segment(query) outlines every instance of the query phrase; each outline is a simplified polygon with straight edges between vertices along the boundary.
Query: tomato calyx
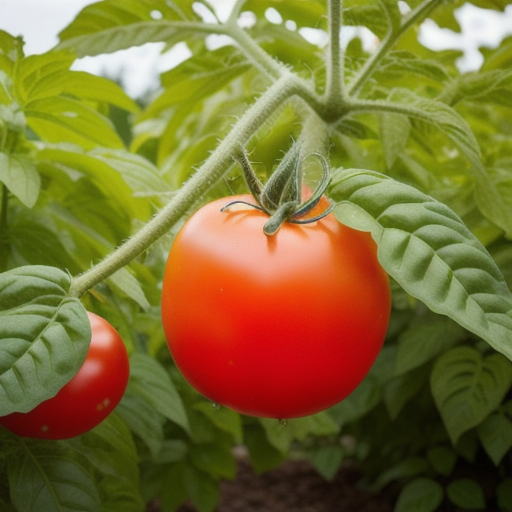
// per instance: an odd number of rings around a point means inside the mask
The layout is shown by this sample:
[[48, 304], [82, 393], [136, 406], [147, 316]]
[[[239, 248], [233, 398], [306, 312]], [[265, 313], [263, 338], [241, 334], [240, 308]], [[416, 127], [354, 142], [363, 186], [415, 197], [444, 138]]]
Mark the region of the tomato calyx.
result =
[[[303, 199], [305, 188], [302, 183], [302, 160], [300, 156], [300, 146], [296, 141], [265, 184], [261, 183], [252, 167], [243, 146], [235, 157], [240, 164], [243, 171], [247, 185], [257, 204], [248, 203], [243, 201], [234, 201], [223, 207], [220, 211], [225, 211], [235, 204], [243, 203], [266, 213], [270, 218], [265, 224], [263, 230], [266, 235], [272, 235], [276, 233], [285, 221], [297, 224], [305, 224], [317, 221], [329, 214], [333, 208], [333, 204], [326, 200], [324, 194], [330, 182], [329, 166], [325, 158], [319, 153], [313, 153], [309, 155], [319, 158], [323, 171], [322, 176], [317, 186], [309, 198]], [[323, 199], [328, 205], [318, 213], [310, 215], [319, 204]]]

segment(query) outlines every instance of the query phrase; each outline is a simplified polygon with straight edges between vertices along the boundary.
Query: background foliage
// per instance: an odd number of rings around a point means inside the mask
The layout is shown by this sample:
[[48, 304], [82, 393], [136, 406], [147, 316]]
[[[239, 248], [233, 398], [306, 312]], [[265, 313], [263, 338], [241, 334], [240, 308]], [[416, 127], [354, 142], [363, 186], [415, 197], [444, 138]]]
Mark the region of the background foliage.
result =
[[[288, 422], [242, 417], [227, 409], [218, 409], [190, 389], [172, 364], [160, 326], [159, 291], [164, 262], [178, 224], [145, 253], [81, 297], [86, 308], [107, 318], [121, 333], [131, 355], [131, 376], [126, 395], [114, 414], [88, 434], [63, 442], [24, 440], [0, 428], [0, 510], [139, 511], [155, 495], [169, 512], [189, 497], [201, 512], [215, 510], [219, 479], [235, 477], [234, 445], [245, 444], [256, 471], [264, 472], [292, 455], [308, 457], [325, 478], [332, 478], [345, 459], [354, 459], [365, 472], [364, 485], [377, 490], [396, 480], [401, 486], [396, 511], [434, 511], [447, 502], [460, 509], [512, 510], [512, 373], [510, 325], [512, 270], [512, 38], [505, 39], [497, 49], [483, 49], [485, 60], [479, 72], [460, 74], [456, 66], [458, 51], [431, 52], [417, 41], [417, 25], [401, 32], [403, 19], [394, 0], [347, 0], [342, 8], [345, 25], [365, 25], [388, 47], [374, 63], [357, 36], [349, 42], [344, 55], [344, 79], [359, 106], [332, 125], [309, 114], [303, 101], [295, 99], [272, 113], [249, 141], [250, 157], [261, 176], [268, 175], [295, 136], [310, 151], [328, 151], [332, 168], [359, 170], [334, 173], [331, 189], [339, 218], [382, 237], [379, 247], [393, 281], [393, 310], [386, 345], [368, 377], [350, 397], [325, 413]], [[275, 81], [271, 64], [266, 69], [246, 35], [322, 94], [326, 91], [326, 51], [307, 40], [302, 29], [328, 30], [325, 1], [291, 2], [252, 0], [237, 3], [240, 18], [250, 22], [229, 44], [213, 49], [210, 34], [226, 34], [207, 1], [105, 0], [86, 7], [61, 33], [58, 48], [40, 55], [24, 56], [22, 39], [0, 31], [0, 181], [2, 185], [0, 224], [0, 287], [2, 312], [14, 306], [5, 298], [15, 269], [28, 265], [52, 266], [75, 275], [87, 270], [144, 225], [190, 178], [260, 95]], [[69, 69], [76, 57], [105, 53], [152, 41], [164, 41], [167, 49], [185, 40], [193, 56], [161, 75], [161, 88], [149, 97], [134, 102], [113, 81]], [[408, 11], [432, 4], [428, 15], [441, 26], [459, 31], [453, 12], [461, 3], [407, 0]], [[233, 166], [195, 204], [245, 189], [239, 167]], [[465, 300], [455, 296], [457, 283], [468, 284], [467, 269], [471, 268], [469, 300], [475, 309], [468, 311]], [[502, 11], [508, 1], [475, 0], [471, 4]], [[451, 245], [456, 236], [465, 244], [440, 254], [444, 228]], [[48, 374], [57, 388], [69, 377], [69, 368], [59, 377]], [[268, 21], [270, 7], [279, 13], [283, 22]], [[414, 240], [408, 253], [397, 235]], [[314, 180], [318, 169], [307, 167], [307, 178]], [[8, 371], [0, 359], [0, 384]], [[62, 271], [59, 276], [63, 296], [67, 287]], [[2, 342], [9, 336], [4, 323], [0, 328]], [[432, 276], [426, 261], [438, 264]], [[8, 400], [2, 399], [2, 414], [8, 412]], [[59, 346], [62, 351], [74, 341], [70, 339]], [[32, 405], [42, 398], [31, 395]]]

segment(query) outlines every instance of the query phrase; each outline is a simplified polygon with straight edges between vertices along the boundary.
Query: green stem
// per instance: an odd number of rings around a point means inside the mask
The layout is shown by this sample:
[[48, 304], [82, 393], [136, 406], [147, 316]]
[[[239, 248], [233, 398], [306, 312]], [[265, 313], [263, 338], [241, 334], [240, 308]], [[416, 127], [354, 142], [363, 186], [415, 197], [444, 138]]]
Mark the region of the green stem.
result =
[[283, 76], [286, 72], [286, 68], [261, 48], [247, 33], [244, 29], [233, 23], [232, 25], [226, 25], [225, 33], [229, 36], [236, 42], [243, 53], [262, 71], [272, 79], [277, 79]]
[[404, 33], [415, 24], [427, 17], [429, 13], [437, 7], [443, 0], [425, 0], [405, 17], [397, 31], [390, 30], [377, 49], [366, 62], [359, 72], [354, 78], [347, 88], [347, 94], [352, 96], [357, 94], [367, 82], [384, 56]]
[[340, 42], [340, 33], [342, 22], [342, 0], [329, 0], [328, 10], [329, 8], [329, 25], [328, 29], [330, 42], [328, 51], [327, 66], [327, 85], [325, 97], [325, 101], [333, 107], [341, 104], [341, 100], [344, 95], [344, 83], [343, 75], [344, 71], [343, 64], [343, 54]]
[[386, 101], [387, 100], [363, 100], [353, 99], [348, 104], [348, 111], [356, 113], [371, 113], [384, 112], [400, 114], [418, 119], [429, 123], [433, 123], [432, 115], [425, 109], [412, 106], [406, 103]]
[[272, 115], [279, 108], [292, 96], [296, 94], [302, 86], [292, 74], [287, 74], [272, 85], [246, 112], [199, 170], [187, 181], [168, 204], [149, 222], [139, 231], [100, 262], [89, 270], [77, 276], [73, 280], [70, 292], [71, 296], [79, 297], [88, 290], [126, 265], [146, 250], [172, 227], [193, 205], [201, 195], [205, 193], [228, 169], [233, 163], [233, 154], [237, 151], [241, 144], [246, 144], [251, 137]]
[[[237, 24], [238, 14], [245, 0], [241, 0], [236, 3], [229, 20], [222, 29], [224, 34], [230, 36], [238, 45], [242, 53], [253, 62], [258, 69], [263, 72], [274, 81], [286, 75], [291, 75], [287, 68], [260, 47], [248, 33]], [[303, 99], [306, 104], [323, 118], [327, 119], [338, 113], [333, 111], [333, 107], [340, 102], [339, 98], [330, 101], [320, 97], [315, 91], [313, 86], [303, 79], [297, 76], [293, 76], [296, 83], [296, 93]], [[341, 77], [340, 72], [335, 73]], [[338, 17], [338, 25], [341, 24]]]
[[246, 0], [237, 0], [232, 9], [228, 21], [227, 19], [227, 24], [229, 24], [236, 25], [238, 19], [240, 15], [241, 10], [243, 6], [246, 2]]

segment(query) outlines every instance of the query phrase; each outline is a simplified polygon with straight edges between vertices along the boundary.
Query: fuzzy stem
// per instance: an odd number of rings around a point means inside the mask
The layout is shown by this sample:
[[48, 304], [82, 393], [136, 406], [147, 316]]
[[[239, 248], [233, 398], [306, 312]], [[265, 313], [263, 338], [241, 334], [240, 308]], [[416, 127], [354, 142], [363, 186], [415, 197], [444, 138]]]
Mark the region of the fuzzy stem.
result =
[[268, 118], [300, 89], [300, 85], [292, 74], [287, 74], [274, 83], [244, 115], [203, 165], [182, 187], [168, 204], [149, 222], [139, 231], [99, 263], [87, 271], [77, 276], [73, 280], [70, 292], [71, 296], [79, 297], [89, 289], [105, 279], [140, 255], [169, 230], [187, 211], [228, 169], [233, 163], [233, 154], [237, 151], [241, 144], [246, 144], [255, 131], [263, 125]]
[[344, 95], [343, 72], [344, 74], [343, 63], [343, 54], [340, 42], [340, 33], [342, 22], [342, 0], [329, 0], [328, 11], [329, 9], [329, 25], [328, 29], [330, 42], [328, 51], [327, 62], [327, 87], [325, 96], [326, 102], [334, 106], [339, 105], [341, 99]]
[[399, 29], [394, 32], [391, 30], [382, 41], [378, 48], [366, 62], [360, 71], [347, 87], [347, 94], [353, 96], [357, 94], [367, 82], [384, 56], [394, 45], [401, 36], [410, 28], [415, 24], [425, 18], [443, 0], [425, 0], [406, 16]]
[[257, 67], [271, 78], [274, 79], [278, 79], [286, 73], [286, 68], [266, 52], [248, 35], [246, 31], [237, 25], [233, 24], [226, 27], [226, 35], [230, 36], [238, 45], [240, 49]]

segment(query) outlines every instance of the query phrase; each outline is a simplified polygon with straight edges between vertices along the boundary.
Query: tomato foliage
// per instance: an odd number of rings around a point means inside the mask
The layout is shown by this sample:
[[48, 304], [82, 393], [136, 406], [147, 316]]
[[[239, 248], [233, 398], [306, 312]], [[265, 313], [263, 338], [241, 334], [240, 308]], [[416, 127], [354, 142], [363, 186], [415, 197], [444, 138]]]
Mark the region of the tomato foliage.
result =
[[[512, 39], [506, 36], [496, 48], [480, 48], [484, 62], [476, 72], [460, 72], [458, 50], [432, 51], [419, 41], [419, 28], [426, 18], [445, 29], [460, 32], [457, 10], [462, 2], [373, 0], [315, 1], [238, 0], [228, 15], [204, 0], [103, 0], [85, 7], [60, 33], [57, 48], [37, 55], [24, 54], [22, 38], [0, 30], [0, 415], [32, 414], [59, 396], [82, 366], [90, 342], [86, 309], [115, 325], [129, 353], [130, 378], [116, 410], [94, 427], [77, 418], [77, 436], [57, 441], [26, 438], [0, 427], [0, 509], [22, 511], [74, 509], [88, 511], [143, 510], [147, 502], [158, 497], [163, 510], [174, 510], [189, 497], [200, 512], [213, 512], [219, 499], [219, 480], [236, 476], [233, 446], [244, 444], [257, 471], [272, 468], [290, 455], [308, 457], [321, 474], [330, 479], [348, 458], [363, 470], [366, 487], [376, 489], [398, 482], [396, 510], [433, 511], [440, 507], [510, 509], [512, 473], [512, 248], [511, 157]], [[333, 212], [308, 225], [278, 222], [277, 233], [264, 235], [262, 211], [219, 211], [217, 199], [278, 187], [281, 197], [292, 202], [300, 184], [277, 171], [298, 146], [302, 155], [295, 173], [311, 191], [325, 181]], [[163, 53], [186, 45], [190, 56], [162, 72], [159, 81], [143, 98], [131, 98], [111, 79], [73, 70], [76, 58], [114, 52], [147, 43], [161, 43]], [[354, 368], [337, 348], [362, 327], [375, 331], [372, 347], [366, 347], [346, 388], [341, 376]], [[351, 275], [350, 289], [334, 287], [343, 266], [375, 269], [378, 291]], [[206, 217], [222, 222], [190, 239], [186, 234], [210, 208], [206, 204], [217, 205]], [[468, 4], [497, 13], [506, 9], [508, 0], [474, 0]], [[312, 338], [330, 350], [315, 372]], [[230, 406], [245, 413], [282, 417], [327, 410], [279, 424], [278, 420], [236, 413]], [[271, 409], [247, 405], [247, 388], [259, 399], [271, 397]], [[349, 248], [338, 240], [322, 254], [327, 232], [350, 238]], [[233, 234], [242, 227], [247, 247], [239, 258]], [[288, 247], [276, 267], [268, 263], [288, 240], [301, 244]], [[374, 322], [390, 308], [387, 281], [379, 266], [390, 276], [391, 310], [389, 321]], [[227, 341], [238, 350], [236, 363], [221, 353]], [[368, 46], [357, 27], [364, 26], [375, 36]], [[248, 187], [243, 173], [248, 160], [255, 169]], [[305, 355], [286, 343], [293, 337], [300, 339]], [[72, 404], [92, 419], [85, 399]], [[363, 303], [364, 321], [352, 314], [357, 302]], [[250, 323], [248, 311], [273, 320]], [[168, 350], [160, 308], [163, 282], [163, 323], [175, 362]], [[213, 352], [190, 355], [196, 343]], [[198, 387], [200, 394], [185, 381], [179, 369]], [[208, 258], [197, 258], [197, 251], [208, 249]], [[292, 401], [291, 383], [301, 389]], [[174, 260], [189, 270], [179, 273]]]

